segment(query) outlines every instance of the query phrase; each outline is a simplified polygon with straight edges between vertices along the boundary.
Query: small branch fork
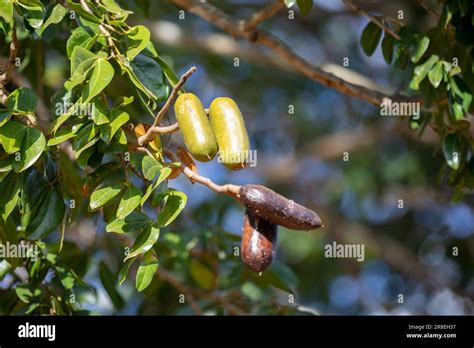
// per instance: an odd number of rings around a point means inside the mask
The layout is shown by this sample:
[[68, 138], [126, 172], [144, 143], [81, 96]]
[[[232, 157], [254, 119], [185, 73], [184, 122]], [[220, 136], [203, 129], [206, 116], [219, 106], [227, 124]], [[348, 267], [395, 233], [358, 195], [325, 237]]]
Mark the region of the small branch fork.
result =
[[385, 26], [379, 19], [372, 15], [368, 13], [358, 6], [352, 3], [351, 1], [347, 0], [343, 0], [343, 2], [355, 12], [359, 13], [364, 16], [366, 17], [380, 28], [386, 33], [390, 35], [398, 41], [402, 38], [396, 33], [392, 30]]
[[284, 0], [276, 0], [259, 11], [255, 13], [249, 18], [240, 22], [241, 28], [245, 31], [254, 29], [257, 25], [266, 20], [272, 17], [285, 7]]
[[159, 125], [161, 121], [168, 111], [171, 106], [174, 102], [178, 95], [180, 89], [182, 88], [186, 81], [197, 69], [194, 65], [187, 71], [182, 75], [180, 79], [174, 87], [167, 100], [164, 106], [160, 110], [156, 116], [153, 124], [148, 130], [145, 134], [138, 138], [138, 143], [141, 147], [145, 145], [152, 141], [157, 134], [162, 134], [171, 133], [177, 130], [180, 127], [176, 124], [165, 127], [160, 127]]

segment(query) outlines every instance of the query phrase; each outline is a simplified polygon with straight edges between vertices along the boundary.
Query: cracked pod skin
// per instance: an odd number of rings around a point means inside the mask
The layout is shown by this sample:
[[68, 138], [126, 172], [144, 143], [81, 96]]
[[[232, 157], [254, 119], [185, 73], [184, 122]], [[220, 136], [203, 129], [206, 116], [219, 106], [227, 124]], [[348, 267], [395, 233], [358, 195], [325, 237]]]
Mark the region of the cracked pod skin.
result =
[[244, 224], [242, 232], [241, 251], [241, 258], [244, 264], [251, 270], [257, 273], [265, 271], [272, 263], [276, 254], [277, 232], [277, 225], [258, 217], [247, 210], [244, 216]]
[[216, 137], [219, 148], [218, 156], [221, 162], [228, 168], [232, 170], [239, 170], [245, 167], [250, 148], [250, 143], [244, 120], [240, 111], [236, 103], [231, 98], [221, 97], [213, 100], [209, 108], [209, 115], [211, 126]]
[[175, 113], [178, 124], [181, 130], [186, 147], [195, 159], [202, 162], [208, 162], [214, 158], [218, 149], [217, 142], [213, 132], [204, 108], [199, 98], [195, 95], [191, 93], [182, 93], [177, 99], [174, 106]]
[[260, 217], [275, 224], [296, 230], [312, 230], [322, 226], [320, 217], [313, 211], [288, 199], [264, 186], [258, 185], [243, 185], [239, 191], [239, 195], [247, 210]]

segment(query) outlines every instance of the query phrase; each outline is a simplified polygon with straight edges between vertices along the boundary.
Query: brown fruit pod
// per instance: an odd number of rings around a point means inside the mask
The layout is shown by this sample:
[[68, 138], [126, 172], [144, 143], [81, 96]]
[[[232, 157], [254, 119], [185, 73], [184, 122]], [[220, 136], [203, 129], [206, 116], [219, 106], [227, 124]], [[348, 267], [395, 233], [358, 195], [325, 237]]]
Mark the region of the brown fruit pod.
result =
[[177, 178], [181, 173], [181, 169], [178, 167], [171, 167], [172, 170], [170, 174], [167, 178], [168, 180], [172, 180]]
[[245, 212], [244, 219], [244, 224], [242, 232], [241, 251], [241, 259], [246, 266], [253, 271], [259, 273], [265, 271], [270, 266], [274, 259], [276, 254], [277, 232], [277, 225], [263, 219], [248, 211]]
[[318, 228], [322, 226], [320, 217], [313, 211], [303, 206], [292, 201], [264, 186], [260, 185], [245, 185], [240, 188], [239, 193], [241, 199], [247, 210], [264, 219], [275, 224], [296, 230], [310, 230]]
[[197, 168], [196, 164], [188, 151], [183, 148], [179, 148], [177, 151], [177, 155], [184, 165], [191, 169], [194, 173], [197, 173]]

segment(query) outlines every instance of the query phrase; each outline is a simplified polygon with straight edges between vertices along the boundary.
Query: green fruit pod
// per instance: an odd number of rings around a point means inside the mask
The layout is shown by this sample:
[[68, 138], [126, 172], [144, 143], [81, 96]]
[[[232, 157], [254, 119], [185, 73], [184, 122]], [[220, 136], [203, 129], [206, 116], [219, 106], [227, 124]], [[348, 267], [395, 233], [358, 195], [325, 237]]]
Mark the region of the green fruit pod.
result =
[[203, 162], [208, 162], [214, 158], [218, 149], [216, 140], [204, 108], [199, 98], [195, 95], [191, 93], [184, 93], [179, 96], [176, 101], [174, 107], [176, 118], [184, 139], [184, 143], [189, 151], [196, 160]]
[[214, 99], [209, 108], [209, 115], [212, 129], [213, 129], [219, 148], [219, 160], [228, 168], [234, 170], [239, 170], [245, 167], [250, 151], [250, 142], [242, 115], [237, 105], [232, 99], [224, 97]]

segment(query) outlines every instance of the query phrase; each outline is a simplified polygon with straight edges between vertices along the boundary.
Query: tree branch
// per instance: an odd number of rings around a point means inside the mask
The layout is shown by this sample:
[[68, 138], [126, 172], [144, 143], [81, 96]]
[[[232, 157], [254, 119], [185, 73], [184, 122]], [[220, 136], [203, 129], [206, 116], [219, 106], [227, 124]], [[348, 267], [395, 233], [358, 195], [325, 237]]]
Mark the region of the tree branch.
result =
[[366, 17], [375, 24], [386, 33], [390, 35], [398, 41], [402, 38], [396, 33], [392, 30], [387, 27], [378, 19], [375, 16], [371, 15], [358, 6], [354, 4], [348, 0], [343, 0], [344, 3], [354, 11]]
[[[165, 104], [160, 110], [156, 116], [153, 124], [144, 135], [138, 138], [138, 145], [143, 146], [152, 141], [157, 134], [160, 134], [160, 129], [159, 125], [162, 119], [176, 99], [179, 91], [185, 83], [188, 78], [198, 69], [193, 66], [188, 71], [183, 74], [178, 82], [174, 87]], [[168, 130], [174, 128], [169, 128], [163, 127]], [[175, 131], [175, 129], [171, 131]]]
[[289, 46], [279, 39], [270, 33], [260, 29], [247, 30], [243, 30], [238, 20], [209, 4], [200, 2], [195, 0], [170, 0], [175, 4], [195, 14], [212, 23], [223, 30], [236, 37], [241, 37], [251, 42], [267, 47], [299, 72], [313, 80], [325, 86], [335, 89], [344, 94], [364, 100], [374, 105], [379, 107], [384, 98], [398, 99], [400, 96], [389, 96], [378, 91], [369, 89], [365, 87], [348, 82], [332, 74], [325, 71], [319, 67], [310, 63], [293, 52]]
[[280, 11], [280, 10], [286, 6], [282, 0], [276, 0], [259, 11], [255, 13], [249, 18], [240, 22], [242, 30], [250, 30], [254, 28], [259, 24], [265, 20], [270, 18]]
[[431, 7], [428, 5], [422, 0], [417, 0], [418, 4], [426, 10], [426, 11], [431, 13], [435, 16], [439, 18], [441, 15]]

